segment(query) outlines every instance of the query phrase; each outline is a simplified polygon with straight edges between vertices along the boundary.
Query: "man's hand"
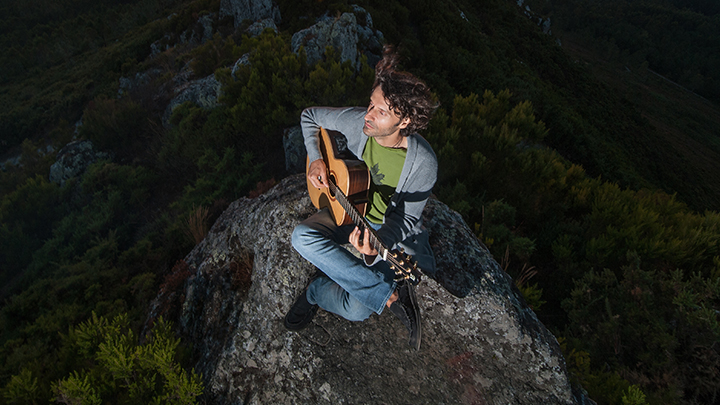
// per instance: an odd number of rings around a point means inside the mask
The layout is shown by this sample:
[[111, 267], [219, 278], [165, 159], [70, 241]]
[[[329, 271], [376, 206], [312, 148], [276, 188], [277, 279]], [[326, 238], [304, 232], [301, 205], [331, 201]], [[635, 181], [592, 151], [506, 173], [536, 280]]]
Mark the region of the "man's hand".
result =
[[367, 228], [365, 228], [363, 233], [357, 226], [349, 236], [349, 242], [362, 254], [366, 256], [366, 259], [370, 258], [374, 258], [379, 252], [370, 244], [369, 239], [369, 232]]
[[322, 159], [318, 159], [310, 163], [307, 175], [310, 182], [314, 187], [319, 188], [328, 188], [326, 179], [327, 173], [327, 169], [325, 163]]

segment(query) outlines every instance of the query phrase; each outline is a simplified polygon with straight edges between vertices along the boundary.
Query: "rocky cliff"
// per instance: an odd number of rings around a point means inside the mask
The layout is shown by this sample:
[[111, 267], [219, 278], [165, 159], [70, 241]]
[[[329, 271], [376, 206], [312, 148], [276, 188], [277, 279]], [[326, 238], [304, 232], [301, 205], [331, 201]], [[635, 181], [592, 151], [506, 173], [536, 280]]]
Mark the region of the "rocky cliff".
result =
[[307, 195], [304, 176], [296, 175], [287, 178], [259, 198], [236, 200], [218, 219], [203, 242], [197, 245], [177, 270], [179, 278], [188, 277], [179, 291], [164, 290], [157, 298], [151, 318], [161, 315], [175, 319], [184, 338], [192, 344], [196, 370], [204, 375], [206, 403], [219, 404], [302, 403], [396, 403], [533, 404], [569, 404], [579, 402], [573, 396], [558, 343], [524, 303], [508, 277], [457, 214], [439, 201], [430, 200], [423, 215], [438, 262], [438, 273], [426, 276], [417, 289], [422, 313], [424, 338], [420, 352], [411, 351], [403, 325], [388, 311], [357, 324], [321, 310], [310, 326], [298, 334], [284, 330], [282, 318], [315, 270], [291, 248], [290, 235], [295, 225], [315, 211]]

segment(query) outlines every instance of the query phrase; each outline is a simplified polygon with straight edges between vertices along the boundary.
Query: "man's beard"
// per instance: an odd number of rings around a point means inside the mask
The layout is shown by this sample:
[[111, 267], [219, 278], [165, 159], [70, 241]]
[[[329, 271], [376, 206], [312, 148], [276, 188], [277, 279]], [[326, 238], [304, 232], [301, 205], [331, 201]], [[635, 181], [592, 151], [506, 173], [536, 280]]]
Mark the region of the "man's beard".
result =
[[[376, 138], [381, 138], [386, 137], [392, 135], [396, 131], [400, 124], [400, 122], [394, 124], [391, 128], [384, 132], [380, 132], [378, 128], [371, 122], [371, 128], [368, 128], [365, 124], [363, 127], [363, 132], [366, 136]], [[367, 123], [367, 121], [364, 122]]]

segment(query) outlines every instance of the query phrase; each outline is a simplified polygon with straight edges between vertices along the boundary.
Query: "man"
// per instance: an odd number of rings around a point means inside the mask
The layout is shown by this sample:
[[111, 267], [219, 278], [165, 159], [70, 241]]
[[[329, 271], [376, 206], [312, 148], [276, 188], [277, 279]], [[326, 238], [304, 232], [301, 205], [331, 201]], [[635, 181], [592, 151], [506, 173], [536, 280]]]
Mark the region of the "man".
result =
[[[421, 215], [437, 177], [437, 159], [429, 144], [415, 132], [426, 127], [437, 106], [425, 84], [411, 74], [395, 70], [398, 57], [388, 49], [376, 68], [376, 76], [368, 108], [332, 108], [316, 107], [303, 110], [301, 124], [309, 159], [308, 178], [313, 187], [327, 187], [327, 170], [318, 148], [319, 127], [337, 131], [346, 136], [348, 149], [367, 163], [372, 178], [366, 217], [387, 247], [401, 247], [416, 260], [423, 271], [433, 273], [435, 265], [427, 234], [421, 223]], [[394, 282], [394, 273], [368, 242], [368, 229], [362, 231], [353, 225], [337, 226], [327, 209], [322, 209], [296, 227], [291, 240], [295, 249], [322, 272], [297, 299], [285, 318], [285, 326], [291, 330], [300, 330], [310, 322], [319, 307], [353, 321], [365, 320], [374, 312], [380, 314], [386, 306], [401, 319], [410, 332], [410, 345], [419, 350], [421, 338], [420, 315], [412, 286], [409, 281]], [[349, 241], [363, 256], [360, 260], [341, 246]]]

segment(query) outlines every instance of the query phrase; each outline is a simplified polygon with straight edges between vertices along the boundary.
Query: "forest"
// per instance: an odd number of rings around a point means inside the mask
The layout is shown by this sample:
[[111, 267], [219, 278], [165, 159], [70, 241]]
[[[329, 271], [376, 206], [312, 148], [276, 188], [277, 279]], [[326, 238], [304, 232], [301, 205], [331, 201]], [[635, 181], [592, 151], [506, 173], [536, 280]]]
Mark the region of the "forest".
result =
[[[19, 154], [21, 164], [6, 163], [0, 175], [0, 403], [202, 403], [202, 381], [191, 367], [190, 346], [175, 336], [171, 319], [147, 323], [149, 303], [161, 291], [182, 289], [182, 260], [232, 200], [258, 195], [285, 175], [282, 141], [284, 129], [298, 124], [300, 111], [310, 105], [366, 105], [374, 72], [365, 58], [358, 70], [328, 48], [322, 61], [309, 66], [303, 52], [291, 52], [289, 37], [321, 16], [353, 11], [352, 4], [364, 6], [388, 43], [398, 45], [405, 69], [427, 81], [442, 106], [423, 135], [434, 148], [441, 166], [434, 196], [459, 212], [513, 279], [529, 305], [560, 342], [574, 383], [600, 404], [720, 404], [720, 109], [718, 4], [709, 0], [505, 1], [277, 0], [282, 19], [277, 29], [252, 37], [229, 18], [216, 20], [212, 38], [200, 45], [180, 40], [189, 32], [200, 30], [199, 18], [217, 14], [221, 0], [173, 0], [31, 1], [9, 0], [0, 5], [0, 149], [4, 159]], [[188, 68], [197, 79], [213, 74], [224, 88], [218, 107], [208, 110], [187, 102], [174, 110], [168, 128], [162, 125], [169, 83]], [[48, 180], [57, 152], [73, 139], [89, 140], [108, 155], [62, 186]], [[162, 72], [156, 78], [119, 96], [119, 80], [150, 70]], [[250, 61], [231, 74], [230, 65], [247, 53]], [[553, 21], [553, 34], [544, 34], [538, 17]], [[167, 49], [151, 56], [151, 45], [162, 38]]]

